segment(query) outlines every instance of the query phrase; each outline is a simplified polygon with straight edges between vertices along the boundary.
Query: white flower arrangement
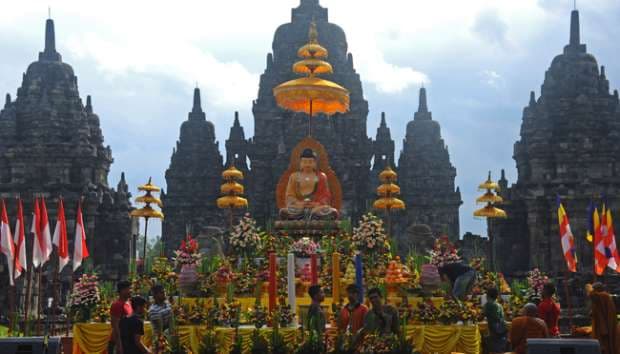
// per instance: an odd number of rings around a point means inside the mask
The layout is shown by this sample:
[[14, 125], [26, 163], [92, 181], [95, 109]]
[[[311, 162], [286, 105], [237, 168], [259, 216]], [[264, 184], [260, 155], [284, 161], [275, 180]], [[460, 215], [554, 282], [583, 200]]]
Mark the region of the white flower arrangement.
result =
[[261, 234], [260, 230], [256, 225], [256, 221], [247, 213], [241, 218], [240, 223], [234, 226], [229, 238], [229, 243], [234, 250], [242, 254], [248, 255], [259, 250], [261, 246]]
[[355, 248], [362, 253], [366, 253], [377, 252], [378, 254], [389, 251], [390, 247], [387, 235], [383, 226], [383, 221], [378, 217], [371, 213], [363, 215], [358, 227], [354, 228], [353, 231], [352, 241]]

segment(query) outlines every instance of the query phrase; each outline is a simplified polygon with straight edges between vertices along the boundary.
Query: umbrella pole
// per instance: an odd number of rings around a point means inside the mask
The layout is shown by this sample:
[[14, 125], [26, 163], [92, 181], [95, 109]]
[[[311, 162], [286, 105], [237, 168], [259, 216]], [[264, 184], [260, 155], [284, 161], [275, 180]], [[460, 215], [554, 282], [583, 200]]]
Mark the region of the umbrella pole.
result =
[[309, 101], [309, 114], [308, 131], [308, 136], [311, 137], [312, 135], [312, 128], [311, 121], [313, 113], [313, 101], [311, 98]]
[[148, 221], [149, 217], [145, 217], [145, 232], [143, 250], [143, 259], [142, 270], [142, 274], [146, 274], [146, 257], [147, 245], [147, 241]]

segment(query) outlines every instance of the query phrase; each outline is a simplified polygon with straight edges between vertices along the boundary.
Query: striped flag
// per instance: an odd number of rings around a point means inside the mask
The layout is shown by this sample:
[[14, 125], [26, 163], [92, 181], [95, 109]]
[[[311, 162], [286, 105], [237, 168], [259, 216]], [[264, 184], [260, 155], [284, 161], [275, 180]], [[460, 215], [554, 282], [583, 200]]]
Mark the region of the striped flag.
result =
[[7, 259], [8, 268], [9, 274], [9, 281], [11, 286], [15, 286], [14, 281], [13, 272], [15, 272], [16, 278], [18, 273], [22, 274], [21, 273], [21, 266], [19, 262], [15, 258], [15, 250], [13, 238], [10, 227], [6, 207], [4, 200], [2, 200], [1, 203], [0, 238], [0, 251], [6, 255]]
[[74, 271], [81, 266], [83, 260], [89, 257], [89, 254], [86, 243], [86, 237], [83, 219], [82, 213], [81, 202], [78, 202], [78, 208], [76, 216], [76, 223], [74, 243], [73, 264], [73, 271]]
[[[23, 271], [27, 266], [26, 246], [25, 233], [25, 225], [24, 221], [22, 200], [18, 198], [17, 203], [17, 218], [15, 226], [15, 230], [14, 239], [15, 246], [16, 262], [19, 262]], [[21, 275], [16, 272], [15, 278], [17, 278]]]
[[613, 225], [612, 215], [610, 209], [607, 209], [605, 217], [606, 219], [607, 232], [606, 237], [604, 240], [605, 252], [608, 257], [608, 261], [607, 266], [617, 272], [620, 272], [620, 256], [616, 244], [616, 237]]
[[68, 264], [69, 260], [68, 240], [67, 235], [67, 229], [63, 201], [61, 197], [58, 202], [57, 219], [55, 230], [53, 237], [53, 243], [57, 248], [59, 263], [58, 272], [60, 273], [64, 267]]
[[33, 258], [32, 263], [35, 268], [44, 266], [43, 265], [48, 261], [52, 251], [52, 246], [46, 206], [43, 198], [36, 198], [35, 201], [33, 220], [31, 231], [35, 236], [33, 244]]
[[602, 209], [600, 216], [600, 224], [598, 228], [598, 231], [595, 235], [595, 257], [596, 271], [597, 275], [603, 275], [606, 267], [608, 266], [609, 260], [612, 256], [611, 253], [606, 244], [609, 232], [608, 225], [606, 204], [603, 202]]
[[608, 260], [605, 253], [602, 241], [602, 237], [601, 232], [602, 227], [598, 210], [596, 207], [592, 215], [594, 231], [594, 251], [595, 271], [596, 275], [602, 275], [604, 272], [607, 265]]
[[560, 235], [561, 239], [561, 243], [564, 256], [567, 263], [568, 270], [572, 272], [576, 272], [577, 257], [575, 252], [574, 237], [571, 230], [569, 222], [568, 216], [561, 202], [559, 197], [557, 198], [558, 204], [558, 218]]
[[595, 231], [593, 215], [595, 209], [593, 201], [591, 199], [588, 209], [588, 227], [586, 235], [586, 240], [590, 243], [592, 243], [594, 238]]

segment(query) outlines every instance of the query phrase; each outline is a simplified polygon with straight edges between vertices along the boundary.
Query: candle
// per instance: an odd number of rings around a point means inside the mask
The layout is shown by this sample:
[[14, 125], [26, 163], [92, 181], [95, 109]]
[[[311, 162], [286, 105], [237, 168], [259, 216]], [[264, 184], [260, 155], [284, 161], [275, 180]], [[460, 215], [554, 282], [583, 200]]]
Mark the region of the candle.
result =
[[355, 266], [356, 284], [360, 291], [360, 301], [363, 302], [363, 296], [364, 292], [363, 285], [363, 271], [362, 258], [361, 254], [357, 253], [355, 257]]
[[289, 253], [287, 257], [287, 280], [288, 302], [290, 307], [293, 314], [297, 313], [296, 312], [296, 292], [295, 269], [295, 257], [293, 253]]
[[311, 261], [310, 265], [311, 269], [311, 285], [315, 285], [318, 284], [317, 262], [317, 254], [315, 253], [311, 255]]
[[277, 279], [276, 272], [277, 266], [276, 259], [276, 255], [273, 251], [269, 255], [269, 285], [268, 289], [269, 301], [269, 312], [275, 311], [276, 305], [276, 299]]
[[340, 255], [337, 251], [332, 254], [332, 295], [333, 303], [338, 304], [340, 301], [340, 276], [341, 278], [340, 269]]

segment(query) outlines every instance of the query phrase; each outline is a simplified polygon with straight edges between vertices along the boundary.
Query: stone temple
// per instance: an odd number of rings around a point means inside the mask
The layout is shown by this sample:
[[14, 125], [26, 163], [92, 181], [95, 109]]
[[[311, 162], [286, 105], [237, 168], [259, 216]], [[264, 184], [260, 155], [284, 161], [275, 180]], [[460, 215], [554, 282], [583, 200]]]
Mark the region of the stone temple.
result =
[[579, 13], [573, 10], [571, 17], [569, 44], [564, 47], [563, 53], [555, 57], [545, 75], [539, 98], [531, 91], [529, 103], [524, 109], [520, 140], [514, 144], [514, 156], [518, 173], [517, 182], [508, 188], [508, 182], [503, 175], [499, 182], [505, 202], [504, 208], [508, 215], [508, 219], [494, 221], [489, 224], [489, 232], [494, 239], [499, 269], [506, 272], [522, 271], [538, 267], [545, 271], [555, 271], [567, 269], [560, 248], [557, 215], [557, 195], [561, 197], [569, 216], [580, 261], [578, 272], [592, 272], [592, 245], [586, 241], [585, 236], [588, 225], [588, 207], [591, 200], [600, 207], [603, 200], [615, 211], [620, 207], [620, 108], [618, 91], [611, 93], [604, 66], [599, 66], [594, 56], [588, 53], [580, 38]]
[[360, 76], [355, 70], [353, 54], [348, 51], [346, 36], [342, 28], [328, 21], [328, 10], [320, 6], [319, 0], [301, 0], [300, 5], [292, 10], [292, 20], [276, 29], [271, 53], [267, 54], [265, 72], [261, 75], [257, 99], [253, 102], [254, 136], [247, 139], [236, 115], [226, 145], [226, 160], [224, 165], [214, 135], [213, 124], [206, 120], [199, 104], [199, 91], [195, 92], [193, 108], [188, 120], [182, 123], [180, 138], [174, 151], [166, 177], [168, 188], [163, 198], [165, 215], [163, 235], [168, 250], [175, 249], [189, 227], [195, 235], [213, 226], [226, 226], [224, 214], [215, 207], [222, 168], [233, 163], [246, 175], [244, 183], [252, 215], [263, 225], [267, 225], [277, 218], [275, 191], [278, 180], [288, 166], [291, 150], [307, 133], [308, 115], [286, 111], [277, 106], [272, 90], [278, 84], [299, 77], [291, 71], [292, 64], [297, 60], [297, 48], [306, 43], [311, 20], [316, 22], [320, 43], [328, 49], [330, 62], [335, 73], [323, 76], [350, 90], [350, 110], [345, 114], [337, 114], [333, 117], [319, 116], [313, 119], [313, 137], [327, 148], [330, 164], [340, 180], [343, 193], [342, 215], [354, 222], [364, 213], [372, 208], [372, 202], [376, 197], [377, 175], [388, 163], [398, 170], [405, 201], [409, 204], [406, 215], [398, 215], [393, 229], [405, 237], [405, 231], [418, 224], [428, 224], [434, 233], [447, 233], [453, 240], [459, 237], [458, 209], [461, 203], [460, 193], [454, 186], [456, 171], [450, 162], [447, 149], [440, 135], [439, 124], [432, 119], [426, 105], [426, 93], [423, 88], [420, 93], [420, 107], [413, 121], [407, 125], [407, 135], [397, 167], [394, 156], [394, 144], [384, 114], [374, 140], [367, 136], [368, 102], [364, 99]]
[[[94, 113], [91, 97], [87, 96], [85, 105], [80, 97], [76, 76], [71, 66], [64, 62], [55, 47], [54, 22], [49, 18], [46, 24], [44, 52], [39, 53], [39, 59], [29, 65], [14, 101], [8, 93], [4, 107], [0, 112], [0, 196], [6, 201], [12, 228], [15, 219], [16, 207], [15, 198], [19, 197], [23, 199], [27, 231], [30, 226], [34, 196], [42, 196], [46, 198], [51, 230], [54, 230], [58, 197], [64, 197], [68, 228], [69, 248], [72, 253], [75, 224], [75, 216], [78, 200], [83, 197], [83, 210], [88, 245], [91, 257], [99, 273], [108, 279], [116, 279], [127, 273], [132, 225], [129, 215], [130, 207], [128, 187], [123, 174], [115, 191], [108, 184], [108, 173], [113, 160], [110, 146], [105, 146], [98, 115]], [[27, 234], [27, 248], [29, 255], [32, 250], [31, 235]], [[64, 271], [71, 269], [69, 264]]]

